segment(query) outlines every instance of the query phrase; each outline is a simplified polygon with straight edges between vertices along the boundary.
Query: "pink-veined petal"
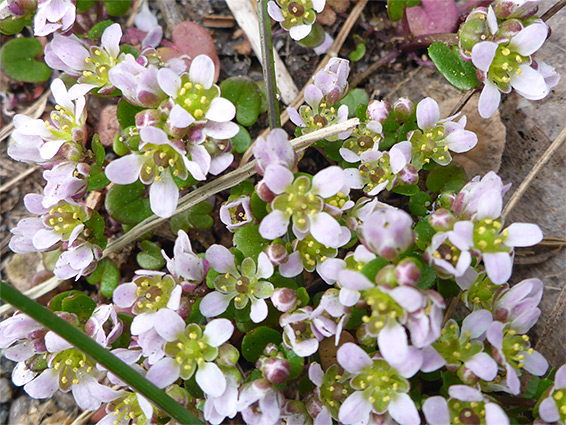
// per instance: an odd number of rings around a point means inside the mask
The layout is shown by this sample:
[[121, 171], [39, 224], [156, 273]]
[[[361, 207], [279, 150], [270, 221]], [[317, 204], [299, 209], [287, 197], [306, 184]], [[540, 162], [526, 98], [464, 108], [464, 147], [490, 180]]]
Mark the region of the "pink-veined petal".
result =
[[202, 54], [193, 59], [190, 66], [189, 73], [189, 79], [194, 83], [200, 83], [206, 91], [211, 87], [214, 80], [215, 71], [215, 67], [214, 63], [210, 57], [206, 55]]
[[211, 321], [207, 324], [203, 334], [204, 337], [206, 337], [206, 342], [213, 347], [217, 347], [229, 340], [232, 335], [234, 331], [234, 327], [230, 321], [226, 319], [216, 319]]
[[124, 185], [131, 184], [138, 180], [141, 169], [146, 158], [142, 155], [130, 154], [112, 161], [106, 168], [105, 173], [108, 179], [114, 183]]
[[197, 383], [202, 390], [210, 396], [215, 397], [220, 397], [226, 388], [226, 379], [220, 369], [215, 363], [205, 362], [198, 367], [195, 377]]

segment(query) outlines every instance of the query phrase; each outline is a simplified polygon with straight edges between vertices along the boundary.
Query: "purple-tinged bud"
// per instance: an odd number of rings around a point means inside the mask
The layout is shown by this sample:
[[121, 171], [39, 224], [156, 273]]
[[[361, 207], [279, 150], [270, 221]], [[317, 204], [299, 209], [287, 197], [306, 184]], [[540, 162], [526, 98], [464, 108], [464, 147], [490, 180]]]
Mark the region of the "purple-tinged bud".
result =
[[165, 389], [165, 392], [179, 404], [186, 408], [188, 407], [190, 398], [186, 390], [178, 385], [171, 385]]
[[451, 192], [442, 192], [437, 198], [435, 202], [435, 206], [437, 209], [440, 208], [451, 210], [457, 195], [455, 193]]
[[290, 363], [287, 359], [274, 357], [265, 359], [262, 363], [261, 359], [257, 362], [256, 367], [262, 371], [263, 375], [269, 382], [274, 383], [282, 383], [289, 378], [290, 370], [291, 370]]
[[287, 312], [294, 308], [297, 305], [298, 299], [296, 291], [290, 288], [276, 288], [270, 298], [273, 304], [279, 311], [283, 312]]
[[475, 386], [479, 380], [479, 378], [469, 369], [463, 364], [458, 370], [457, 373], [458, 376], [463, 383], [470, 386]]
[[265, 252], [271, 262], [274, 266], [278, 266], [284, 263], [288, 260], [289, 255], [287, 250], [284, 244], [280, 243], [274, 243], [266, 248]]
[[17, 17], [23, 16], [29, 13], [34, 11], [37, 7], [37, 0], [7, 0], [8, 10], [14, 15], [19, 16]]
[[363, 323], [356, 329], [356, 338], [359, 342], [361, 344], [368, 347], [375, 347], [376, 340], [375, 335], [372, 335], [369, 330], [369, 326], [367, 323]]
[[386, 121], [391, 112], [391, 105], [387, 102], [383, 100], [381, 101], [373, 100], [369, 102], [367, 109], [367, 116], [372, 120], [379, 121], [382, 125]]
[[402, 285], [416, 286], [421, 277], [421, 271], [419, 267], [412, 258], [404, 258], [395, 268], [395, 276], [399, 284]]
[[394, 103], [393, 108], [395, 118], [403, 122], [409, 121], [411, 117], [415, 112], [415, 105], [409, 98], [405, 97], [401, 97]]
[[397, 176], [400, 182], [405, 185], [412, 185], [418, 183], [419, 175], [417, 169], [412, 164], [408, 164], [399, 172]]
[[279, 352], [279, 348], [273, 343], [268, 343], [265, 347], [263, 353], [263, 355], [270, 357], [272, 357], [278, 354]]
[[161, 123], [161, 114], [158, 110], [154, 109], [147, 109], [137, 113], [135, 117], [135, 122], [138, 129], [149, 126], [158, 127]]
[[508, 19], [510, 18], [525, 19], [534, 15], [537, 13], [538, 9], [539, 0], [529, 0], [525, 1], [509, 0], [496, 0], [492, 5], [496, 16], [500, 19]]
[[498, 34], [506, 38], [510, 39], [517, 35], [524, 27], [523, 23], [516, 19], [510, 19], [503, 22], [499, 25], [499, 29]]
[[388, 265], [379, 270], [376, 276], [375, 280], [378, 285], [386, 285], [390, 287], [396, 287], [398, 284], [396, 276], [396, 269], [394, 265]]
[[239, 350], [235, 347], [228, 343], [226, 343], [221, 345], [218, 349], [218, 355], [215, 362], [221, 366], [231, 367], [235, 365], [238, 361], [240, 356]]
[[451, 230], [456, 220], [452, 213], [445, 209], [439, 209], [429, 217], [429, 222], [433, 228], [437, 231], [446, 231]]
[[66, 160], [76, 162], [80, 161], [83, 151], [82, 147], [78, 144], [70, 142], [63, 144], [60, 149], [59, 152]]
[[263, 200], [265, 202], [269, 203], [274, 199], [276, 195], [272, 192], [264, 181], [265, 180], [261, 180], [256, 186], [256, 193], [258, 194], [259, 198]]

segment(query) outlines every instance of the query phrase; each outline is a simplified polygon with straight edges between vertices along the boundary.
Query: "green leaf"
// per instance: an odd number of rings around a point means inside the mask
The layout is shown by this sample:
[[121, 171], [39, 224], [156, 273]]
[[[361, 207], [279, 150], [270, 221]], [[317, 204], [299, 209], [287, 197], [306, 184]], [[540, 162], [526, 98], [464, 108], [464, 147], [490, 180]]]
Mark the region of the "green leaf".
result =
[[12, 35], [20, 33], [27, 24], [27, 20], [26, 15], [18, 19], [12, 19], [12, 18], [0, 20], [0, 33], [6, 35]]
[[359, 105], [367, 105], [369, 102], [369, 96], [367, 92], [363, 89], [359, 88], [355, 88], [348, 93], [341, 101], [337, 103], [336, 108], [337, 110], [340, 105], [348, 105], [348, 114], [349, 118], [355, 117], [356, 111]]
[[234, 234], [234, 246], [239, 250], [247, 257], [256, 258], [271, 242], [261, 237], [259, 233], [259, 225], [251, 225], [249, 226], [245, 226], [237, 230]]
[[95, 155], [95, 161], [96, 165], [101, 166], [102, 166], [103, 163], [105, 158], [106, 153], [104, 147], [100, 141], [100, 137], [96, 134], [95, 134], [92, 139], [91, 143], [91, 147]]
[[233, 187], [230, 190], [230, 196], [237, 197], [248, 194], [252, 194], [254, 190], [254, 185], [252, 181], [250, 180], [246, 180]]
[[[100, 39], [103, 33], [108, 27], [114, 23], [112, 20], [105, 20], [96, 24], [89, 30], [88, 34], [88, 38], [94, 42], [98, 42]], [[93, 3], [94, 5], [94, 1], [92, 1], [91, 5], [87, 6], [90, 7]]]
[[431, 199], [430, 195], [428, 193], [420, 191], [414, 195], [409, 199], [409, 208], [412, 214], [422, 217], [428, 213], [428, 209], [430, 205]]
[[429, 289], [433, 287], [437, 276], [435, 270], [431, 267], [424, 263], [421, 268], [421, 277], [416, 286], [420, 289]]
[[239, 125], [240, 130], [239, 130], [238, 134], [231, 139], [232, 150], [238, 153], [243, 153], [247, 150], [251, 143], [251, 136], [244, 126]]
[[145, 108], [133, 105], [123, 98], [118, 102], [116, 115], [121, 128], [124, 129], [131, 126], [135, 126], [135, 117], [137, 113], [145, 109]]
[[102, 189], [108, 186], [111, 182], [106, 176], [103, 170], [96, 166], [92, 166], [91, 169], [91, 173], [88, 179], [88, 184], [87, 191], [93, 191]]
[[356, 62], [362, 59], [364, 56], [366, 52], [366, 46], [364, 42], [360, 42], [356, 45], [356, 49], [350, 53], [349, 57], [352, 62]]
[[127, 313], [120, 312], [116, 314], [118, 315], [118, 319], [122, 321], [123, 325], [123, 329], [122, 333], [118, 339], [114, 341], [111, 345], [112, 349], [121, 348], [128, 348], [132, 340], [131, 337], [130, 329], [134, 316]]
[[94, 4], [96, 0], [77, 0], [76, 2], [77, 12], [80, 13], [84, 13], [88, 11]]
[[114, 262], [107, 258], [103, 258], [97, 265], [97, 267], [93, 273], [87, 277], [87, 282], [94, 285], [100, 283], [100, 289], [102, 294], [106, 297], [111, 298], [115, 289], [118, 286], [120, 278], [120, 271]]
[[267, 203], [264, 201], [254, 192], [251, 197], [250, 202], [250, 207], [252, 212], [254, 216], [257, 220], [261, 220], [268, 214], [267, 209]]
[[262, 354], [265, 347], [268, 343], [273, 343], [277, 345], [281, 344], [281, 335], [279, 331], [265, 326], [260, 326], [249, 333], [242, 339], [241, 352], [243, 356], [247, 361], [255, 363]]
[[360, 272], [365, 275], [369, 280], [373, 282], [378, 272], [384, 267], [391, 263], [383, 258], [379, 257], [366, 264]]
[[35, 83], [47, 81], [51, 75], [51, 69], [44, 63], [33, 59], [42, 53], [42, 46], [40, 41], [34, 38], [15, 38], [6, 42], [0, 51], [0, 66], [7, 76], [17, 81]]
[[390, 19], [395, 22], [399, 20], [403, 17], [405, 7], [413, 7], [419, 4], [421, 0], [387, 0], [387, 8]]
[[438, 283], [437, 288], [438, 291], [443, 297], [448, 298], [456, 297], [459, 293], [460, 289], [458, 285], [452, 280], [448, 280], [438, 279]]
[[467, 182], [467, 178], [464, 169], [456, 163], [452, 163], [445, 166], [440, 166], [433, 169], [429, 174], [426, 180], [426, 187], [431, 192], [438, 192], [450, 191], [459, 192]]
[[273, 285], [276, 288], [280, 288], [284, 287], [292, 289], [297, 290], [298, 286], [295, 280], [291, 278], [284, 277], [279, 274], [279, 272], [275, 272], [269, 279], [269, 280]]
[[201, 422], [186, 409], [124, 362], [82, 332], [53, 313], [38, 303], [28, 298], [3, 281], [0, 281], [0, 293], [3, 300], [9, 303], [59, 335], [81, 351], [86, 353], [105, 368], [113, 373], [131, 388], [145, 397], [157, 407], [179, 423], [192, 424], [201, 424]]
[[58, 308], [53, 311], [62, 311], [75, 314], [80, 322], [84, 323], [91, 316], [97, 305], [97, 303], [87, 295], [79, 291], [70, 291], [59, 295], [64, 295], [59, 298], [55, 304]]
[[231, 101], [236, 107], [236, 119], [238, 123], [244, 126], [251, 126], [256, 122], [262, 106], [261, 94], [256, 83], [248, 77], [240, 76], [235, 77], [231, 77], [223, 81], [220, 85], [222, 98], [223, 97]]
[[297, 378], [301, 375], [304, 365], [304, 357], [298, 356], [295, 352], [291, 350], [287, 350], [281, 343], [278, 348], [282, 352], [284, 356], [290, 363], [291, 368], [288, 380], [291, 380]]
[[92, 230], [93, 237], [96, 241], [100, 241], [104, 238], [105, 224], [104, 220], [97, 211], [93, 211], [90, 219], [85, 222], [85, 226]]
[[424, 251], [430, 243], [433, 236], [436, 233], [434, 229], [430, 224], [427, 218], [423, 218], [423, 219], [419, 221], [416, 225], [414, 229], [416, 236], [416, 241], [415, 243], [418, 248]]
[[143, 269], [154, 270], [158, 270], [162, 268], [165, 264], [165, 260], [161, 254], [161, 247], [155, 243], [148, 240], [141, 241], [141, 247], [142, 251], [137, 254], [136, 258], [139, 266]]
[[303, 307], [304, 306], [309, 305], [310, 297], [305, 287], [300, 287], [296, 290], [297, 294], [297, 297]]
[[396, 186], [391, 190], [395, 193], [396, 193], [407, 196], [412, 196], [418, 193], [419, 191], [418, 185], [414, 184], [412, 185], [400, 185]]
[[106, 10], [110, 16], [122, 16], [127, 13], [129, 9], [131, 4], [131, 0], [103, 0]]
[[435, 42], [429, 46], [428, 51], [430, 57], [442, 75], [453, 85], [457, 88], [463, 90], [468, 90], [479, 86], [479, 82], [476, 75], [476, 68], [471, 62], [467, 62], [462, 59], [458, 52], [458, 47], [450, 48], [441, 42]]
[[105, 205], [106, 209], [112, 218], [122, 224], [135, 225], [152, 215], [149, 199], [142, 197], [146, 188], [141, 182], [137, 181], [128, 185], [115, 185], [108, 190], [105, 201]]

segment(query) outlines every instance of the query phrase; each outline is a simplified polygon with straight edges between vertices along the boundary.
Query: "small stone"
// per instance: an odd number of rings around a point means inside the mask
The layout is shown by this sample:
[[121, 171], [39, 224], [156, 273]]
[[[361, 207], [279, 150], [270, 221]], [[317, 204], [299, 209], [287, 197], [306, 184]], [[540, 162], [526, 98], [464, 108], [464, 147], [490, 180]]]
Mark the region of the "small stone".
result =
[[4, 378], [0, 378], [0, 403], [5, 403], [11, 400], [12, 394], [12, 387], [11, 383], [8, 379]]
[[11, 405], [8, 423], [22, 425], [35, 425], [40, 423], [41, 418], [40, 409], [41, 400], [32, 399], [26, 395], [22, 395], [15, 400]]

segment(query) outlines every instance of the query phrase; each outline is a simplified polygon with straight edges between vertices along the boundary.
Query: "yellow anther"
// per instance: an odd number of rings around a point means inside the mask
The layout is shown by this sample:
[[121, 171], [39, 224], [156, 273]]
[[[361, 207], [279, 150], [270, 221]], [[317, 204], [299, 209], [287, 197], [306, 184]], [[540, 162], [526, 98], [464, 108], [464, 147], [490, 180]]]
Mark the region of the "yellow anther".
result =
[[206, 96], [202, 96], [200, 99], [201, 104], [205, 104], [209, 101], [208, 100]]
[[101, 51], [99, 49], [95, 49], [94, 52], [95, 55], [99, 56], [101, 55]]
[[85, 71], [87, 70], [83, 71], [83, 76], [87, 77], [87, 78], [93, 75], [94, 74], [90, 71]]
[[562, 399], [564, 395], [563, 391], [557, 391], [553, 396], [554, 399], [556, 400], [560, 400]]
[[388, 396], [384, 396], [382, 400], [386, 403], [387, 403], [391, 400], [390, 396], [386, 395]]
[[483, 234], [486, 232], [486, 227], [482, 226], [478, 229], [478, 234], [482, 235]]
[[72, 383], [74, 384], [72, 385], [77, 385], [79, 384], [79, 380], [75, 378], [76, 379], [73, 379]]
[[503, 70], [507, 70], [509, 67], [509, 63], [505, 62], [504, 62], [501, 67]]
[[512, 52], [507, 48], [503, 48], [501, 52], [503, 56], [507, 56]]
[[179, 92], [180, 97], [181, 96], [184, 96], [186, 94], [187, 90], [183, 87], [182, 87]]
[[529, 341], [529, 339], [528, 335], [522, 335], [522, 336], [521, 338], [525, 341]]
[[192, 87], [192, 83], [190, 82], [188, 82], [184, 84], [183, 87], [184, 88], [187, 90], [190, 90]]
[[191, 332], [189, 335], [189, 338], [194, 340], [198, 338], [198, 336], [195, 332]]
[[516, 55], [515, 60], [518, 63], [522, 63], [523, 61], [520, 55]]
[[461, 355], [461, 353], [457, 351], [453, 353], [453, 355], [455, 358], [459, 358]]
[[187, 98], [188, 99], [185, 99], [183, 103], [188, 107], [190, 107], [192, 105], [192, 101], [191, 100]]
[[522, 73], [522, 69], [521, 68], [517, 68], [515, 72], [516, 75], [520, 75]]
[[204, 112], [200, 109], [196, 109], [193, 114], [196, 119], [197, 119], [201, 118], [204, 114]]
[[507, 76], [503, 76], [501, 79], [501, 81], [505, 83], [509, 83], [511, 79], [509, 79], [511, 78]]
[[64, 375], [61, 379], [61, 381], [64, 385], [65, 384], [69, 381], [68, 380]]
[[487, 246], [487, 242], [483, 240], [482, 240], [480, 241], [479, 241], [477, 245], [481, 248], [479, 249], [485, 249]]

